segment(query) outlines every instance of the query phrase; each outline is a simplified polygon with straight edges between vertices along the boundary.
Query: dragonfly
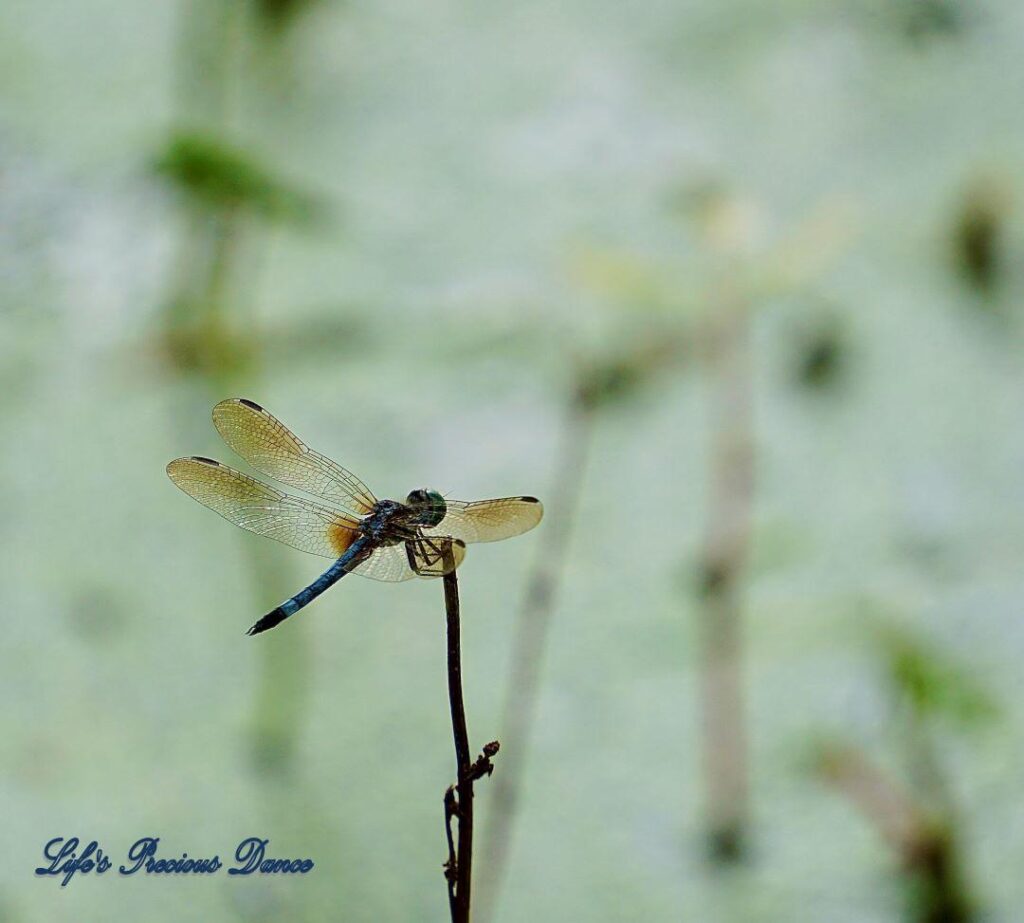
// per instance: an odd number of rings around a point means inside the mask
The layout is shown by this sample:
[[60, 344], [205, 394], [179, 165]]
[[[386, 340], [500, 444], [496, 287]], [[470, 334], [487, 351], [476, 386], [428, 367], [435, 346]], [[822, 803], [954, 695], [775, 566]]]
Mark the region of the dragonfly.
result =
[[213, 423], [226, 444], [252, 467], [276, 481], [318, 498], [314, 501], [290, 494], [203, 455], [171, 460], [166, 469], [171, 481], [188, 495], [239, 527], [277, 540], [305, 552], [333, 559], [331, 566], [313, 582], [257, 621], [246, 633], [252, 636], [273, 628], [308, 605], [349, 572], [385, 582], [401, 582], [415, 577], [436, 578], [453, 572], [465, 558], [467, 544], [503, 540], [529, 531], [541, 521], [544, 506], [532, 495], [469, 502], [448, 499], [434, 489], [415, 489], [402, 502], [377, 498], [358, 477], [325, 456], [313, 450], [261, 405], [241, 397], [220, 402], [213, 409]]

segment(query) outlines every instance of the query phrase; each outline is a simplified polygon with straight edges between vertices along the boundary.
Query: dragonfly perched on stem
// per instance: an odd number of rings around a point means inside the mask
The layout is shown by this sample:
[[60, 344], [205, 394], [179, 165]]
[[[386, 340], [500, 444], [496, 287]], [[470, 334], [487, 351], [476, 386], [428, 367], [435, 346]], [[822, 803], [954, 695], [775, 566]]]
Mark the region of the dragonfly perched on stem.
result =
[[359, 478], [309, 447], [259, 404], [245, 399], [229, 399], [215, 405], [213, 423], [228, 446], [259, 471], [280, 482], [318, 497], [318, 502], [296, 497], [207, 457], [196, 456], [179, 458], [167, 464], [168, 477], [184, 492], [238, 526], [335, 561], [317, 580], [257, 621], [246, 633], [253, 635], [272, 628], [310, 603], [349, 572], [383, 581], [396, 582], [416, 577], [440, 577], [462, 564], [468, 543], [496, 541], [522, 534], [540, 523], [544, 507], [535, 497], [525, 496], [470, 502], [446, 499], [436, 490], [420, 489], [411, 491], [404, 502], [377, 499]]

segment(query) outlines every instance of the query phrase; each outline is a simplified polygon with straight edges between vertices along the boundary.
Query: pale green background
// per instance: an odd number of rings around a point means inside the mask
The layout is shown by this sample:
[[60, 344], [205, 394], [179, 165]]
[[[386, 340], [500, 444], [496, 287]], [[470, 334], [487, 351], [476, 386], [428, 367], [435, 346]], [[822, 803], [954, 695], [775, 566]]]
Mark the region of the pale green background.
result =
[[[736, 190], [764, 216], [766, 250], [814, 210], [834, 202], [847, 233], [809, 295], [760, 303], [756, 327], [759, 488], [749, 602], [749, 690], [756, 822], [753, 865], [724, 879], [701, 862], [693, 601], [684, 578], [699, 543], [706, 490], [705, 382], [691, 364], [601, 419], [550, 648], [526, 799], [500, 921], [884, 921], [900, 914], [891, 858], [861, 817], [803, 773], [800, 752], [813, 730], [841, 728], [885, 758], [887, 707], [859, 630], [864, 612], [881, 610], [920, 627], [986, 683], [1003, 712], [988, 731], [943, 740], [966, 826], [969, 868], [992, 921], [1019, 920], [1023, 861], [1024, 448], [1020, 308], [1023, 226], [1010, 212], [1008, 275], [997, 311], [980, 307], [948, 264], [947, 237], [960, 191], [978, 171], [1005, 181], [1007, 202], [1024, 202], [1024, 5], [1008, 1], [971, 4], [964, 32], [910, 43], [899, 30], [899, 4], [876, 2], [524, 2], [508, 5], [386, 2], [314, 4], [289, 37], [291, 87], [235, 86], [233, 136], [286, 176], [327, 198], [333, 218], [321, 229], [264, 233], [260, 270], [244, 286], [266, 326], [338, 338], [311, 359], [269, 351], [256, 398], [387, 497], [427, 484], [463, 497], [547, 492], [571, 354], [650, 321], [643, 307], [598, 291], [572, 268], [582, 250], [625, 252], [697, 292], [706, 281], [702, 248], [668, 203], [681, 183], [710, 177]], [[162, 472], [169, 458], [198, 451], [231, 460], [207, 421], [214, 393], [162, 367], [153, 341], [179, 229], [177, 205], [147, 169], [174, 118], [177, 4], [8, 0], [0, 10], [0, 557], [4, 633], [0, 653], [0, 918], [7, 920], [445, 920], [441, 796], [452, 775], [440, 586], [347, 580], [290, 626], [310, 652], [297, 764], [291, 776], [272, 782], [251, 767], [249, 737], [263, 648], [279, 637], [244, 638], [244, 628], [279, 601], [252, 590], [246, 549], [288, 572], [294, 590], [317, 573], [318, 561], [234, 530], [175, 491]], [[50, 836], [97, 837], [117, 860], [139, 835], [161, 835], [168, 855], [227, 853], [246, 835], [270, 836], [276, 853], [313, 857], [316, 872], [296, 881], [76, 878], [66, 890], [31, 875]], [[494, 737], [514, 615], [538, 534], [472, 551], [462, 575], [466, 696], [474, 745]], [[821, 303], [842, 315], [851, 345], [845, 379], [834, 395], [806, 395], [791, 386], [792, 326]]]

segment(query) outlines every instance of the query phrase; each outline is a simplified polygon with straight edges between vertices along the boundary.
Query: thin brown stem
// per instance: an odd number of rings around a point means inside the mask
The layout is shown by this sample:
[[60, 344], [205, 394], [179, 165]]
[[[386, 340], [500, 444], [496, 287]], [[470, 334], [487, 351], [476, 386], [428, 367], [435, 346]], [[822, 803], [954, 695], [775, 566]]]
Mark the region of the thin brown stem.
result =
[[505, 878], [538, 696], [550, 627], [557, 600], [557, 593], [578, 504], [591, 438], [595, 411], [592, 405], [574, 399], [569, 405], [548, 520], [527, 586], [514, 637], [513, 650], [500, 727], [506, 744], [503, 771], [495, 781], [493, 810], [486, 829], [484, 843], [485, 871], [480, 890], [479, 917], [487, 922], [494, 914]]
[[450, 842], [450, 812], [454, 810], [458, 820], [457, 851], [455, 869], [448, 868], [449, 899], [452, 923], [468, 923], [470, 908], [473, 820], [473, 782], [470, 776], [471, 761], [461, 675], [460, 606], [456, 571], [453, 569], [443, 577], [444, 598], [446, 607], [448, 688], [456, 759], [457, 779], [456, 787], [457, 802], [452, 806], [449, 792], [446, 796], [446, 813]]
[[[493, 771], [492, 757], [499, 751], [498, 741], [489, 742], [475, 761], [471, 759], [461, 677], [460, 607], [457, 580], [451, 548], [445, 550], [445, 562], [448, 573], [443, 577], [447, 630], [447, 658], [449, 698], [456, 758], [457, 782], [446, 790], [444, 801], [446, 831], [449, 855], [444, 867], [448, 886], [451, 923], [470, 923], [473, 833], [473, 783]], [[452, 820], [457, 818], [457, 839], [452, 834]]]
[[754, 487], [753, 404], [749, 319], [746, 304], [724, 302], [715, 326], [710, 359], [712, 364], [712, 446], [710, 499], [699, 583], [702, 602], [701, 621], [701, 656], [702, 730], [709, 854], [717, 861], [734, 862], [743, 856], [747, 822], [747, 747], [742, 682], [742, 577], [749, 547]]

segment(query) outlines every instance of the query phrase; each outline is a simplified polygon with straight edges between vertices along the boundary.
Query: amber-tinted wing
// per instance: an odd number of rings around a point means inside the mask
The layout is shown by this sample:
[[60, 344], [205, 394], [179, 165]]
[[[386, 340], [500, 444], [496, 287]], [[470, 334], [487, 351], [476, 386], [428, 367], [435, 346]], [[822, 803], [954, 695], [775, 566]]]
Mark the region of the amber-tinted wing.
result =
[[279, 481], [339, 505], [355, 514], [365, 515], [371, 512], [376, 502], [374, 495], [356, 476], [306, 445], [275, 417], [256, 403], [245, 399], [230, 399], [218, 403], [213, 411], [213, 421], [222, 438], [236, 453], [261, 472]]
[[359, 519], [287, 494], [211, 459], [200, 457], [174, 459], [167, 467], [168, 477], [184, 492], [238, 526], [258, 534], [270, 537], [306, 552], [332, 558], [341, 556], [358, 535]]
[[540, 522], [543, 515], [543, 505], [534, 497], [522, 496], [471, 502], [446, 500], [446, 513], [444, 518], [435, 528], [422, 530], [425, 535], [447, 535], [467, 543], [496, 541], [516, 536], [532, 529]]

